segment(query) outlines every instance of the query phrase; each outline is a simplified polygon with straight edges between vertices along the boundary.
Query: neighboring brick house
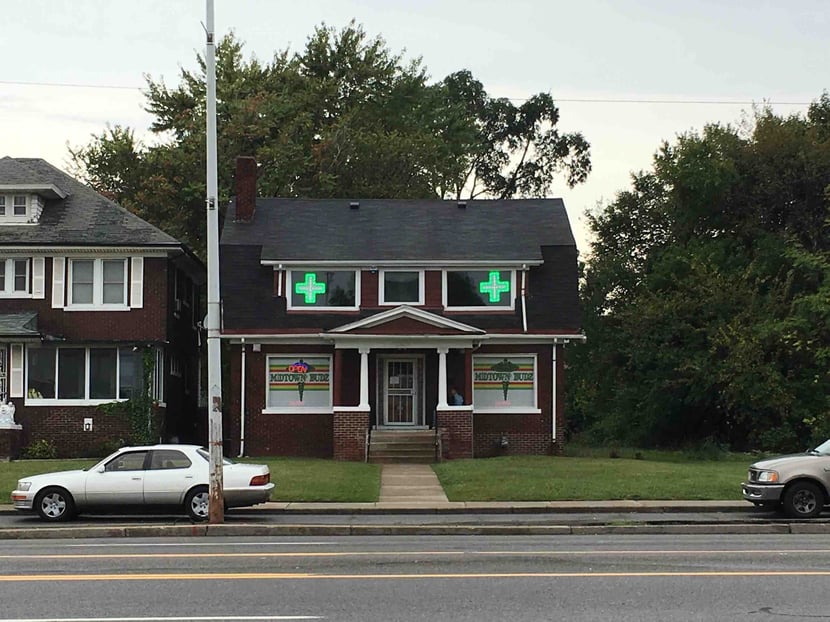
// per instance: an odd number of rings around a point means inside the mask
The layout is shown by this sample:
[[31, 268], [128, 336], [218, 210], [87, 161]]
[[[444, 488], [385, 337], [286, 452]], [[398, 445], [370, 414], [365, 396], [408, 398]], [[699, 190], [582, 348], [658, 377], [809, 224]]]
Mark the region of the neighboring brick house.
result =
[[[156, 402], [162, 436], [196, 439], [200, 368], [200, 289], [206, 278], [203, 264], [178, 241], [39, 158], [0, 158], [0, 400], [9, 399], [15, 406], [15, 421], [22, 426], [21, 446], [44, 439], [55, 444], [59, 456], [95, 455], [105, 446], [128, 436], [128, 427], [122, 418], [101, 413], [97, 405], [128, 398], [137, 391], [150, 391]], [[142, 354], [149, 349], [156, 361], [152, 386], [144, 387]]]
[[[564, 426], [564, 344], [582, 339], [578, 298], [577, 251], [563, 202], [558, 199], [482, 201], [398, 200], [339, 200], [256, 198], [256, 163], [250, 158], [237, 159], [236, 196], [229, 207], [220, 242], [220, 277], [223, 311], [222, 335], [229, 355], [230, 383], [225, 387], [226, 439], [232, 448], [250, 455], [289, 455], [364, 460], [369, 435], [377, 430], [439, 430], [444, 457], [481, 457], [505, 453], [550, 454], [561, 449]], [[461, 406], [447, 402], [451, 384], [465, 398]]]

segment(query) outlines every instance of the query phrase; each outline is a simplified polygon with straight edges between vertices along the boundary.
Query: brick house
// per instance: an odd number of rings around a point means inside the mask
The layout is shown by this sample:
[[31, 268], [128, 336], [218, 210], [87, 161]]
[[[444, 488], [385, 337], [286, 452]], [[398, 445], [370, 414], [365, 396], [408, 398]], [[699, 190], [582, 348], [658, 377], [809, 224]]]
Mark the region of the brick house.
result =
[[[220, 240], [220, 277], [223, 312], [222, 332], [231, 382], [225, 387], [226, 439], [232, 450], [249, 455], [286, 455], [365, 460], [375, 436], [419, 430], [434, 436], [444, 458], [480, 457], [504, 454], [551, 454], [561, 449], [565, 417], [563, 410], [564, 345], [581, 338], [577, 275], [577, 250], [563, 202], [558, 199], [488, 201], [289, 199], [256, 197], [256, 164], [251, 157], [237, 159], [236, 197], [230, 204]], [[456, 388], [461, 404], [450, 398], [449, 389]]]
[[[122, 417], [102, 414], [97, 405], [127, 398], [139, 391], [150, 391], [158, 405], [156, 413], [162, 437], [195, 438], [199, 395], [200, 289], [206, 278], [203, 264], [178, 241], [39, 158], [0, 158], [0, 401], [9, 400], [15, 405], [15, 421], [22, 426], [20, 447], [44, 439], [55, 444], [59, 456], [98, 455], [106, 445], [128, 437], [129, 427]], [[145, 358], [152, 363], [152, 386], [145, 386]]]

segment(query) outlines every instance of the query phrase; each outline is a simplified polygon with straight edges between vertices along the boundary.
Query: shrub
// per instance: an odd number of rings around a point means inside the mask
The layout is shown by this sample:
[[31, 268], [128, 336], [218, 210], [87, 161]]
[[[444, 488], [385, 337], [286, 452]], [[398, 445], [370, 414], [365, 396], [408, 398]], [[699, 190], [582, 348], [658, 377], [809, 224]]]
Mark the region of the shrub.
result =
[[54, 443], [46, 439], [41, 439], [36, 441], [35, 441], [23, 449], [22, 453], [22, 457], [26, 459], [54, 459], [57, 455], [57, 450]]

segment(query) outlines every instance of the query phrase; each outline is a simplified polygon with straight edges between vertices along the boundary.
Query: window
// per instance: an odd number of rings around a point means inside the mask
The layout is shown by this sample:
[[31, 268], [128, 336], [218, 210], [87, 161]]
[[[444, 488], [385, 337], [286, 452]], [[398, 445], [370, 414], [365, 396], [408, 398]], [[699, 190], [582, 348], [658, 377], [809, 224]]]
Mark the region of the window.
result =
[[[131, 399], [146, 390], [143, 371], [143, 352], [129, 347], [112, 347], [35, 347], [27, 349], [27, 399], [36, 400], [111, 401], [117, 399]], [[161, 382], [160, 373], [156, 369], [157, 383]], [[153, 386], [153, 390], [160, 390], [160, 386]], [[161, 351], [156, 350], [156, 360]], [[159, 399], [154, 392], [153, 399]]]
[[27, 212], [27, 207], [28, 201], [26, 195], [22, 196], [16, 195], [13, 199], [13, 216], [26, 216]]
[[70, 275], [69, 305], [94, 306], [126, 306], [127, 302], [127, 259], [71, 259], [69, 269]]
[[27, 257], [26, 259], [0, 259], [0, 296], [27, 296], [30, 292], [29, 279], [30, 261]]
[[25, 223], [27, 218], [30, 214], [30, 206], [31, 200], [28, 195], [14, 195], [8, 194], [6, 195], [0, 195], [0, 216], [8, 223]]
[[316, 309], [356, 309], [359, 296], [357, 275], [356, 271], [289, 271], [288, 290], [288, 308], [293, 309], [311, 308]]
[[419, 271], [381, 271], [379, 286], [380, 304], [424, 304], [424, 273]]
[[506, 355], [484, 355], [474, 356], [473, 365], [473, 401], [476, 411], [487, 411], [536, 410], [536, 356], [531, 354], [525, 355], [504, 354]]
[[154, 450], [152, 456], [150, 469], [155, 470], [182, 469], [189, 468], [192, 464], [189, 458], [181, 451], [168, 449], [164, 450]]
[[110, 472], [116, 472], [144, 470], [144, 464], [148, 451], [137, 451], [124, 453], [119, 455], [105, 465], [105, 471]]
[[281, 355], [267, 357], [267, 389], [266, 410], [288, 410], [292, 412], [330, 412], [331, 408], [330, 357], [297, 355], [285, 356]]
[[471, 309], [492, 308], [513, 309], [514, 303], [514, 272], [509, 270], [478, 270], [474, 271], [445, 271], [445, 306], [450, 308]]

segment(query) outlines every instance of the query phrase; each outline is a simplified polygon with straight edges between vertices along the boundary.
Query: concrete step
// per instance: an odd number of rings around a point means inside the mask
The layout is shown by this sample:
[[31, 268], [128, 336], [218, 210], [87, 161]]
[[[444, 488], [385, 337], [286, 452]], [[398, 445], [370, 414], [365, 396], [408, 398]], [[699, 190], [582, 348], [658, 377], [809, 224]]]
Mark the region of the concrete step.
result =
[[428, 457], [424, 456], [386, 456], [378, 457], [370, 455], [368, 459], [368, 463], [381, 464], [430, 464], [435, 462], [435, 456], [433, 455]]
[[378, 441], [372, 440], [370, 444], [370, 449], [378, 450], [382, 451], [388, 449], [400, 450], [421, 449], [425, 449], [434, 450], [434, 445], [431, 441], [426, 443], [421, 441]]

